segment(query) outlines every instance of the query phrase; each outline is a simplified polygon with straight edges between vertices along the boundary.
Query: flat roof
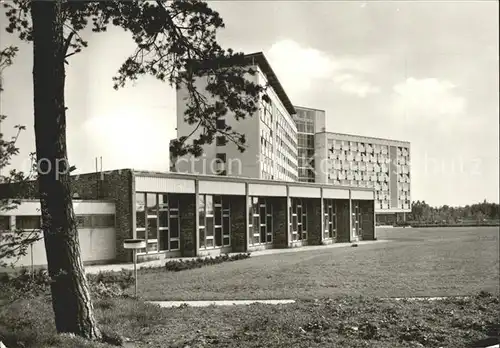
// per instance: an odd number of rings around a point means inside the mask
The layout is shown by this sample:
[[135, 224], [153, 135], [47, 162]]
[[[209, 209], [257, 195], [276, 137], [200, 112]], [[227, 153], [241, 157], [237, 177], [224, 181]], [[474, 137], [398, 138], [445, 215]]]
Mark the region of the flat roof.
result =
[[410, 146], [410, 142], [406, 141], [390, 139], [385, 138], [371, 137], [359, 135], [343, 133], [339, 133], [324, 131], [320, 132], [315, 133], [317, 134], [323, 134], [335, 136], [338, 136], [342, 138], [346, 138], [346, 140], [351, 141], [358, 141], [362, 139], [363, 140], [369, 141], [384, 142], [391, 142], [397, 144], [403, 144], [407, 146]]
[[295, 109], [302, 109], [306, 110], [319, 111], [326, 112], [326, 110], [324, 109], [322, 109], [307, 107], [295, 105]]
[[288, 112], [291, 116], [296, 113], [295, 109], [284, 89], [279, 81], [277, 76], [263, 53], [264, 52], [258, 52], [254, 53], [245, 55], [245, 59], [246, 59], [259, 66], [266, 77], [269, 83], [273, 88]]
[[216, 175], [198, 174], [171, 172], [166, 172], [154, 171], [131, 169], [136, 176], [149, 176], [165, 178], [180, 179], [220, 181], [229, 182], [236, 182], [254, 184], [264, 184], [282, 186], [298, 186], [318, 188], [338, 189], [360, 191], [374, 191], [373, 188], [358, 187], [354, 186], [340, 185], [336, 185], [325, 183], [317, 183], [294, 181], [270, 180], [238, 176], [226, 176]]

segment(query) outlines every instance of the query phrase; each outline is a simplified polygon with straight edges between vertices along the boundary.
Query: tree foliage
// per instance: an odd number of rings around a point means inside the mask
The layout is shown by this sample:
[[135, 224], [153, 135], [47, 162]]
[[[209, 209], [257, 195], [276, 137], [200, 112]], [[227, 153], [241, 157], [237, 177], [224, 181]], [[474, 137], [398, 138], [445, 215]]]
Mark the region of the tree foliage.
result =
[[485, 200], [483, 202], [462, 207], [453, 207], [446, 205], [439, 207], [432, 207], [424, 201], [417, 201], [412, 203], [412, 210], [408, 218], [411, 220], [427, 223], [441, 222], [452, 223], [471, 221], [472, 222], [481, 223], [484, 219], [489, 220], [498, 221], [500, 218], [500, 208], [498, 204], [494, 203], [490, 203]]
[[[3, 222], [0, 228], [0, 267], [12, 266], [17, 258], [26, 255], [29, 246], [41, 238], [39, 231], [33, 231], [11, 230], [10, 226], [7, 222], [8, 217], [2, 216]], [[16, 143], [20, 134], [26, 127], [19, 125], [14, 126], [14, 134], [10, 139], [6, 139], [1, 131], [2, 125], [8, 116], [0, 114], [0, 184], [8, 184], [12, 182], [16, 182], [20, 188], [22, 184], [33, 178], [33, 171], [27, 174], [12, 168], [6, 173], [3, 172], [10, 166], [12, 158], [20, 153]], [[16, 47], [10, 46], [0, 50], [0, 93], [3, 93], [2, 74], [4, 69], [11, 65], [15, 56], [18, 51]], [[13, 197], [15, 199], [0, 199], [0, 214], [5, 213], [16, 208], [20, 201]]]
[[[105, 32], [110, 25], [120, 27], [131, 34], [137, 48], [120, 66], [113, 80], [113, 87], [117, 89], [125, 86], [127, 82], [134, 81], [145, 75], [150, 75], [177, 88], [184, 87], [188, 94], [184, 119], [194, 130], [190, 135], [181, 137], [171, 143], [170, 150], [174, 155], [183, 155], [189, 153], [198, 156], [202, 154], [202, 146], [213, 142], [216, 135], [221, 134], [236, 145], [240, 151], [245, 151], [245, 135], [237, 132], [227, 125], [220, 129], [216, 128], [216, 120], [230, 113], [237, 120], [251, 116], [258, 108], [260, 98], [265, 94], [266, 87], [255, 84], [246, 77], [257, 73], [248, 65], [243, 53], [237, 53], [230, 49], [223, 49], [216, 40], [216, 32], [224, 27], [224, 23], [218, 12], [214, 11], [204, 2], [195, 0], [169, 1], [160, 0], [151, 2], [141, 1], [94, 1], [68, 0], [63, 2], [62, 8], [65, 19], [65, 57], [67, 58], [87, 47], [88, 43], [80, 34], [86, 27], [91, 26], [93, 32]], [[30, 0], [12, 0], [4, 4], [9, 22], [7, 31], [18, 35], [23, 41], [33, 41], [30, 13]], [[204, 90], [199, 89], [200, 80], [206, 84]]]

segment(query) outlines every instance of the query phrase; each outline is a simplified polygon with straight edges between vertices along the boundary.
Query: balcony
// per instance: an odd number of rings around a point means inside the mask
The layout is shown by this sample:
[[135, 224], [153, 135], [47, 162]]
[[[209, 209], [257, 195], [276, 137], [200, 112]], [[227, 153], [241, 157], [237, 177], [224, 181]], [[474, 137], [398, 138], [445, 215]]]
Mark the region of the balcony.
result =
[[381, 149], [381, 153], [384, 155], [387, 155], [388, 153], [388, 148], [385, 146], [384, 145]]
[[373, 153], [373, 149], [372, 146], [368, 145], [366, 147], [366, 152], [369, 153]]
[[364, 146], [360, 144], [359, 146], [358, 144], [358, 151], [360, 152], [364, 152], [365, 151], [365, 147]]

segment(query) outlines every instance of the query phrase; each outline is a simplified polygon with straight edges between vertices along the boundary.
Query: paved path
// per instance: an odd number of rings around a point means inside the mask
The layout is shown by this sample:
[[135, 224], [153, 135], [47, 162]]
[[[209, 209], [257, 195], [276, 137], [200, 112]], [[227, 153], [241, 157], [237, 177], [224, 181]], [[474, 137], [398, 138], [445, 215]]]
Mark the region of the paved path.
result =
[[295, 300], [222, 300], [220, 301], [146, 301], [149, 303], [158, 305], [165, 308], [178, 307], [183, 305], [187, 305], [193, 307], [221, 306], [246, 305], [257, 303], [276, 305], [285, 304], [290, 304], [295, 303]]
[[[251, 256], [254, 257], [266, 255], [280, 254], [294, 252], [302, 252], [340, 248], [351, 247], [352, 243], [335, 243], [328, 245], [318, 245], [281, 249], [269, 249], [251, 252]], [[123, 269], [129, 270], [133, 270], [133, 263], [126, 263], [122, 264], [115, 264], [97, 265], [85, 266], [85, 271], [92, 274], [109, 271], [119, 271]], [[197, 259], [196, 257], [186, 257], [184, 258], [167, 258], [159, 260], [150, 261], [139, 263], [138, 262], [137, 269], [155, 267], [163, 267], [166, 261], [185, 261]], [[361, 246], [377, 243], [384, 243], [391, 242], [391, 240], [378, 240], [376, 241], [362, 241], [355, 243]], [[241, 253], [229, 253], [229, 255], [235, 255]], [[202, 257], [203, 258], [207, 258], [210, 256]]]

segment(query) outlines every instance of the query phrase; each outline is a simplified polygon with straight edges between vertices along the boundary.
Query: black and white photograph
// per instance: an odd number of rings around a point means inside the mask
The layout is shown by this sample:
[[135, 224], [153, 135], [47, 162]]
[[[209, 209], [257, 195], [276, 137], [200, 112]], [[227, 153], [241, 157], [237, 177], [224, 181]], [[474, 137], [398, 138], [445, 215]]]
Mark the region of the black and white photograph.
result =
[[500, 348], [499, 2], [495, 0], [308, 0], [0, 0], [0, 348], [323, 348]]

